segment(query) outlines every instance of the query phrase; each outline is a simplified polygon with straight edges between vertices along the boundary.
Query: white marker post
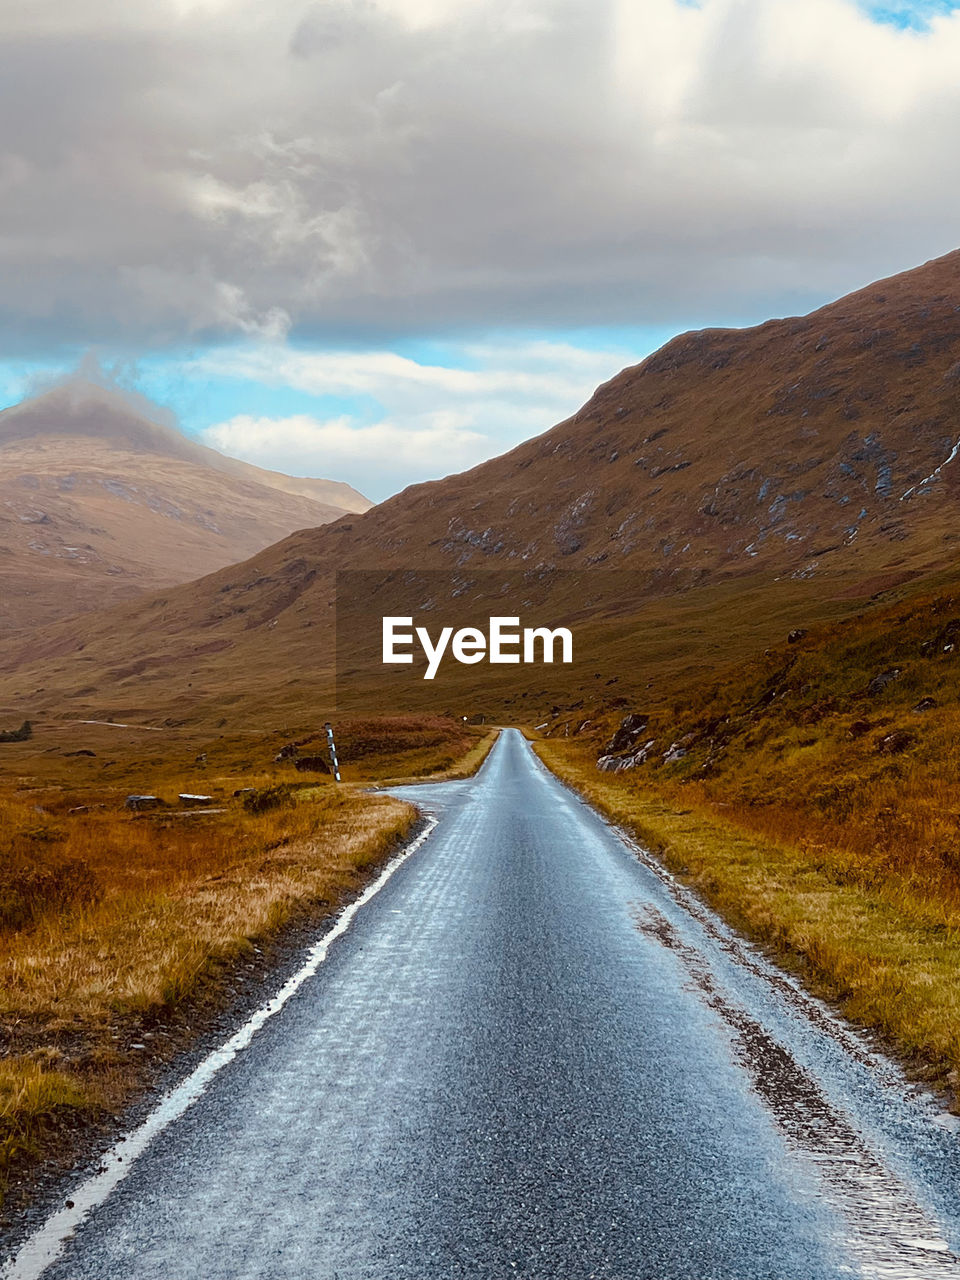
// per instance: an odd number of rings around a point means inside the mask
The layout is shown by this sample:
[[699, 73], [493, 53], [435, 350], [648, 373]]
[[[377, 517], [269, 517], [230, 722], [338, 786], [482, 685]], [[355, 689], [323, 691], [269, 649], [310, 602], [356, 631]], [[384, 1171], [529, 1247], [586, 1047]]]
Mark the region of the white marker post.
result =
[[340, 783], [341, 779], [332, 725], [330, 722], [326, 722], [325, 727], [327, 735], [328, 745], [330, 757], [336, 782]]

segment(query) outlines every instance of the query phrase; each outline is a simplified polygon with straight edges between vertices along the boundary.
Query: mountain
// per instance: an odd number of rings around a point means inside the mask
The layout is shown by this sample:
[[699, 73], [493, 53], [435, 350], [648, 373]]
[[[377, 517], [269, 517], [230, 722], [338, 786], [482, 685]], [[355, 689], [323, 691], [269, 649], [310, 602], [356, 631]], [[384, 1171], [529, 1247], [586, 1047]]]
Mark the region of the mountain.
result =
[[296, 529], [318, 525], [371, 506], [356, 490], [335, 481], [294, 478], [264, 470], [208, 449], [139, 411], [123, 396], [87, 382], [75, 381], [0, 413], [0, 569], [4, 586], [0, 601], [0, 632], [33, 627], [83, 610], [102, 609], [155, 588], [189, 580], [249, 556]]
[[[414, 487], [367, 513], [293, 535], [243, 564], [70, 628], [48, 627], [27, 646], [7, 644], [0, 653], [0, 697], [13, 715], [52, 706], [212, 720], [226, 705], [268, 717], [282, 706], [329, 707], [333, 689], [335, 572], [364, 569], [395, 573], [392, 601], [438, 613], [454, 599], [520, 612], [534, 595], [542, 621], [578, 620], [589, 667], [570, 674], [569, 696], [626, 696], [691, 669], [748, 654], [812, 620], [834, 618], [953, 570], [960, 527], [960, 251], [862, 290], [805, 317], [777, 320], [746, 330], [708, 330], [685, 334], [601, 387], [578, 413], [540, 437], [465, 474]], [[523, 668], [494, 673], [487, 666], [461, 669], [456, 705], [511, 712], [523, 686], [538, 708], [546, 695]], [[366, 620], [373, 644], [379, 600], [371, 587], [340, 606]], [[425, 574], [444, 570], [439, 588]]]

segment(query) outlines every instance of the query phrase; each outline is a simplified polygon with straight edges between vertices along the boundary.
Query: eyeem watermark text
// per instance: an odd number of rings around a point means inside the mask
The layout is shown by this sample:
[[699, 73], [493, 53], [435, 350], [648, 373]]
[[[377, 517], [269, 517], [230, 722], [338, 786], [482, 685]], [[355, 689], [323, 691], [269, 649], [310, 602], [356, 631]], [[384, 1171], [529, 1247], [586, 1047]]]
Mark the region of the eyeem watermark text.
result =
[[[413, 664], [413, 647], [418, 644], [427, 659], [427, 666], [423, 679], [433, 680], [446, 654], [461, 664], [472, 665], [486, 660], [492, 664], [573, 663], [573, 636], [568, 628], [527, 627], [520, 630], [520, 617], [496, 616], [489, 618], [487, 632], [470, 626], [455, 631], [451, 626], [442, 627], [435, 641], [424, 626], [413, 627], [413, 616], [383, 616], [382, 621], [382, 662], [386, 664]], [[555, 656], [559, 645], [560, 658]]]

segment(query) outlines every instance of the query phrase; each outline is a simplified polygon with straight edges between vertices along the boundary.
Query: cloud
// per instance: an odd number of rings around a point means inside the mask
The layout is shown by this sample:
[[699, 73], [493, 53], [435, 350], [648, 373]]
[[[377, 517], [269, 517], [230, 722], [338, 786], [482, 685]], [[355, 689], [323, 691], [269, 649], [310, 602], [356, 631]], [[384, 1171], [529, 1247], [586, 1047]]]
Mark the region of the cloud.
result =
[[40, 352], [80, 342], [126, 347], [213, 341], [232, 335], [387, 343], [415, 334], [745, 317], [801, 306], [955, 246], [960, 178], [955, 138], [960, 104], [960, 18], [941, 4], [885, 4], [895, 20], [926, 24], [920, 32], [879, 21], [854, 0], [595, 0], [277, 0], [160, 0], [148, 6], [105, 0], [37, 0], [4, 7], [0, 29], [0, 322], [7, 351]]
[[[424, 363], [389, 350], [355, 351], [314, 351], [271, 345], [228, 348], [208, 353], [188, 367], [197, 376], [208, 378], [240, 378], [265, 385], [292, 388], [315, 395], [372, 395], [398, 403], [412, 398], [418, 402], [425, 396], [472, 400], [497, 398], [563, 405], [580, 396], [589, 380], [610, 376], [611, 351], [586, 351], [572, 345], [543, 340], [534, 342], [470, 344], [457, 349], [457, 365]], [[483, 367], [463, 367], [467, 360]]]
[[[470, 344], [450, 351], [461, 367], [424, 362], [386, 351], [309, 352], [272, 344], [210, 352], [185, 370], [189, 377], [214, 385], [229, 383], [307, 393], [318, 407], [315, 411], [278, 415], [238, 413], [203, 430], [202, 437], [211, 446], [260, 465], [295, 473], [344, 478], [378, 501], [408, 484], [466, 469], [546, 429], [578, 408], [600, 382], [629, 361], [626, 352], [613, 350], [586, 350], [571, 343], [544, 341]], [[359, 400], [362, 406], [347, 413], [323, 413], [324, 404]]]
[[466, 426], [466, 417], [441, 411], [427, 414], [416, 424], [385, 420], [362, 426], [346, 416], [324, 421], [306, 414], [276, 419], [239, 415], [204, 432], [205, 442], [223, 452], [267, 467], [289, 472], [360, 480], [366, 492], [379, 499], [403, 486], [403, 476], [411, 483], [426, 476], [462, 471], [489, 456], [488, 438]]

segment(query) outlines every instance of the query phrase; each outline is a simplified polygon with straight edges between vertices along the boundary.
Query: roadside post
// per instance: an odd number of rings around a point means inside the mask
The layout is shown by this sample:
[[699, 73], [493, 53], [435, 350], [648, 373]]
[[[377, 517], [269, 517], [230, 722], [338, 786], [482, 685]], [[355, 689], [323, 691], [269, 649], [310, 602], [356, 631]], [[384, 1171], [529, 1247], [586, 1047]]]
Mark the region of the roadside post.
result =
[[326, 721], [325, 727], [328, 743], [329, 752], [335, 780], [337, 783], [341, 783], [341, 778], [332, 724]]

